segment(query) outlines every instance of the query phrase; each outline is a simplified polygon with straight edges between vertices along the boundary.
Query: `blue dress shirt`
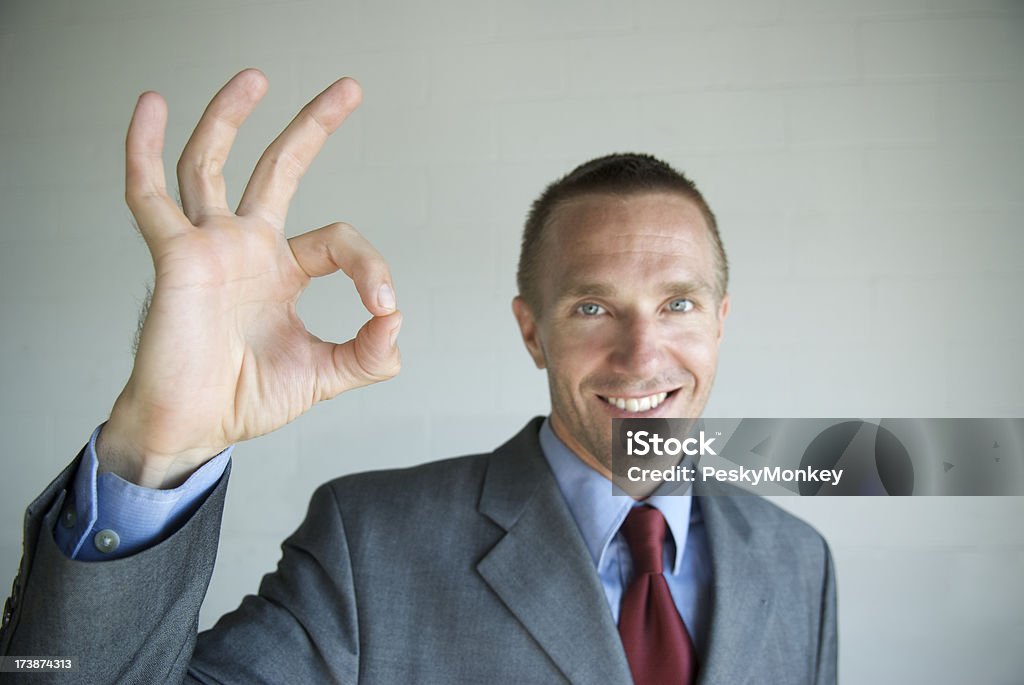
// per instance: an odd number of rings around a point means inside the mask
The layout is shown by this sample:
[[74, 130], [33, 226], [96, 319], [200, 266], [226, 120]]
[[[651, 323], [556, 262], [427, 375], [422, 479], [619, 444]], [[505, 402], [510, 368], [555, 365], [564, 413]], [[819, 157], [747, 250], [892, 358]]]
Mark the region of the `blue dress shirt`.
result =
[[225, 470], [233, 448], [229, 447], [201, 467], [184, 483], [175, 489], [163, 490], [142, 487], [129, 482], [112, 473], [97, 474], [96, 440], [103, 426], [93, 432], [87, 445], [55, 531], [55, 540], [59, 548], [70, 558], [85, 561], [97, 561], [121, 558], [150, 547], [167, 538], [185, 523], [214, 488]]
[[620, 528], [631, 508], [645, 504], [659, 509], [666, 519], [671, 534], [664, 548], [663, 573], [676, 607], [683, 619], [699, 653], [703, 651], [710, 615], [711, 567], [705, 528], [698, 503], [691, 495], [653, 495], [640, 503], [618, 489], [606, 478], [582, 462], [555, 434], [548, 418], [542, 425], [539, 436], [542, 449], [595, 564], [614, 620], [617, 625], [622, 596], [633, 576], [632, 556]]

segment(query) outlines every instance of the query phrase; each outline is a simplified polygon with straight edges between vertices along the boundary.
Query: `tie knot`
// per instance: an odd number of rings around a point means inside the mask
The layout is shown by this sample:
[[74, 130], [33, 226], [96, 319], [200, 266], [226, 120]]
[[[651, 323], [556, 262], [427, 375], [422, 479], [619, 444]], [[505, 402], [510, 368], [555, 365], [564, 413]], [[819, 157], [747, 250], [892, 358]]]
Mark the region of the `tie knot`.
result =
[[630, 548], [633, 561], [635, 574], [653, 573], [660, 574], [663, 570], [663, 548], [667, 530], [667, 524], [662, 514], [658, 509], [645, 505], [631, 509], [622, 527], [622, 531]]

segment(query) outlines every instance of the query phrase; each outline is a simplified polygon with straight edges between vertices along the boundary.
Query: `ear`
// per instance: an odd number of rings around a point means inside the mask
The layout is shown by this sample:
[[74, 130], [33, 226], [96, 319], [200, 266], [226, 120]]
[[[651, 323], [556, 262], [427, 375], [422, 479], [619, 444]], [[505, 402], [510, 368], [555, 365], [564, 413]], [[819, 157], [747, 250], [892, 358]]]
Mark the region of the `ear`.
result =
[[723, 296], [718, 314], [718, 329], [717, 340], [720, 342], [724, 334], [724, 325], [730, 309], [730, 298], [728, 293]]
[[538, 369], [544, 369], [546, 365], [543, 349], [540, 339], [537, 320], [531, 308], [521, 296], [516, 296], [512, 302], [512, 309], [520, 329], [524, 344]]

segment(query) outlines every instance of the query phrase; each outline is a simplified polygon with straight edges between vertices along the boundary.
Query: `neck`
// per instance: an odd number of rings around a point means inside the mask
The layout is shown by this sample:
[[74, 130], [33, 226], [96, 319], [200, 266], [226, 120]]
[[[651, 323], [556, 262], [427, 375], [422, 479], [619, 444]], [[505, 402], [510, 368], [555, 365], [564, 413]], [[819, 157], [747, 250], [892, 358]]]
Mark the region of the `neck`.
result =
[[[608, 480], [614, 482], [614, 477], [609, 465], [598, 459], [581, 445], [571, 434], [560, 420], [556, 414], [552, 413], [549, 417], [554, 434], [581, 462]], [[639, 501], [647, 499], [652, 494], [654, 487], [646, 491], [638, 493], [627, 493], [633, 499]]]

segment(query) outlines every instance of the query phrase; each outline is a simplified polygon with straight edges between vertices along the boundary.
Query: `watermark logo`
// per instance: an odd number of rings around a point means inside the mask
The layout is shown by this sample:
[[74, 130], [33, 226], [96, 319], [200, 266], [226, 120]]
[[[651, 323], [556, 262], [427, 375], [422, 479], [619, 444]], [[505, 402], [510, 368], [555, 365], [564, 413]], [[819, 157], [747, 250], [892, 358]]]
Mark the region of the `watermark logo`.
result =
[[614, 491], [640, 498], [653, 494], [735, 495], [740, 494], [820, 496], [851, 495], [1024, 495], [1024, 419], [811, 419], [716, 418], [644, 419], [614, 419], [611, 461]]
[[699, 431], [699, 436], [681, 439], [674, 437], [664, 438], [656, 433], [644, 430], [633, 431], [626, 430], [627, 445], [626, 454], [630, 456], [677, 456], [681, 455], [694, 456], [709, 454], [717, 455], [711, 446], [716, 438], [707, 438], [704, 431]]

